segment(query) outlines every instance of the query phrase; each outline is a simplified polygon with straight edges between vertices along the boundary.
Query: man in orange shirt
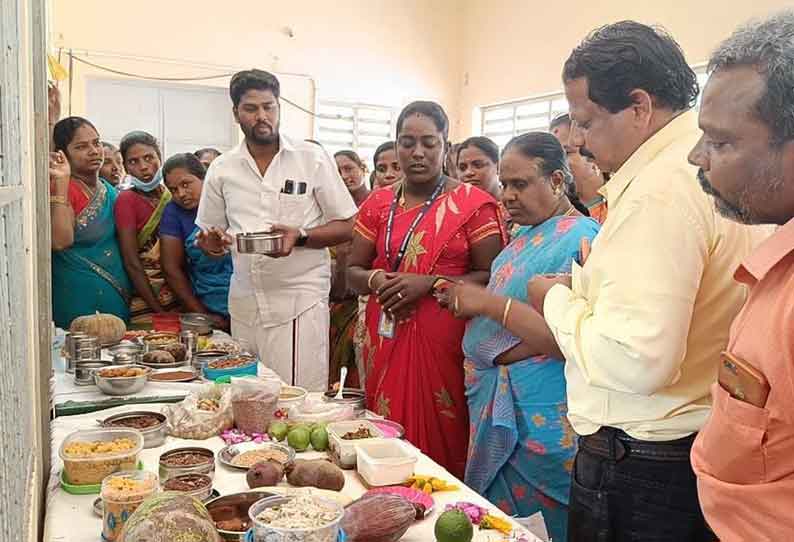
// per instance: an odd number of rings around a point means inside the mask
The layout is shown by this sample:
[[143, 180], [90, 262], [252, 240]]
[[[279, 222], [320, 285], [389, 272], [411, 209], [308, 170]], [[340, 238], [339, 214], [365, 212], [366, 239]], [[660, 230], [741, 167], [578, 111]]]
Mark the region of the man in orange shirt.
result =
[[735, 279], [749, 287], [748, 301], [733, 323], [727, 352], [720, 361], [718, 381], [713, 388], [713, 408], [710, 418], [697, 437], [691, 455], [698, 482], [699, 497], [706, 520], [722, 541], [782, 541], [794, 538], [794, 407], [794, 342], [791, 334], [794, 327], [794, 11], [786, 11], [762, 22], [754, 22], [739, 29], [716, 50], [709, 63], [710, 78], [705, 88], [698, 122], [704, 134], [690, 154], [690, 162], [700, 168], [698, 179], [704, 191], [712, 196], [721, 214], [740, 223], [780, 225], [776, 232], [746, 258], [735, 274]]

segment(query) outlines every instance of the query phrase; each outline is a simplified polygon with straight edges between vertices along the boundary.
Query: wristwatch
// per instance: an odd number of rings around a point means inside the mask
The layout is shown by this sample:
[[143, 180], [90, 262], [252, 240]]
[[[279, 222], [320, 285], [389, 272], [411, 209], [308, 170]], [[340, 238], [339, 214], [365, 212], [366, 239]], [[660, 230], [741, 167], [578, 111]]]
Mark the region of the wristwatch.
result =
[[301, 247], [305, 246], [309, 238], [309, 236], [306, 230], [302, 228], [301, 228], [297, 231], [299, 231], [299, 235], [295, 243], [295, 246]]

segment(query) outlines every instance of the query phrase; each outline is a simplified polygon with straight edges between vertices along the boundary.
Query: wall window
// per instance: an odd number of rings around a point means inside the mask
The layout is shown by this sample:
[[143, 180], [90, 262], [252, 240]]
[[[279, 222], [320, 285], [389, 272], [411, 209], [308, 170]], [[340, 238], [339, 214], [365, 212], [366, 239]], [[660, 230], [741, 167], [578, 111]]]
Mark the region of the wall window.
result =
[[88, 118], [95, 123], [103, 139], [118, 144], [122, 137], [133, 130], [144, 130], [155, 136], [161, 143], [164, 159], [176, 153], [193, 152], [199, 148], [213, 147], [225, 152], [238, 143], [238, 129], [234, 121], [227, 89], [194, 85], [183, 85], [137, 80], [126, 80], [102, 78], [88, 78], [86, 96]]
[[389, 107], [363, 104], [355, 104], [327, 101], [321, 101], [318, 108], [315, 137], [331, 155], [339, 150], [350, 149], [355, 150], [371, 169], [371, 159], [375, 150], [381, 143], [394, 138], [395, 110]]
[[[502, 148], [512, 137], [531, 131], [548, 131], [551, 120], [555, 117], [568, 111], [568, 104], [564, 94], [560, 92], [528, 99], [481, 107], [481, 134], [492, 139]], [[694, 68], [701, 92], [708, 78], [705, 65], [700, 65]], [[696, 108], [699, 108], [702, 92], [697, 99]]]
[[552, 119], [568, 110], [568, 105], [563, 93], [556, 93], [540, 97], [494, 105], [481, 108], [482, 125], [481, 130], [482, 135], [488, 137], [502, 148], [512, 137], [531, 131], [547, 131]]

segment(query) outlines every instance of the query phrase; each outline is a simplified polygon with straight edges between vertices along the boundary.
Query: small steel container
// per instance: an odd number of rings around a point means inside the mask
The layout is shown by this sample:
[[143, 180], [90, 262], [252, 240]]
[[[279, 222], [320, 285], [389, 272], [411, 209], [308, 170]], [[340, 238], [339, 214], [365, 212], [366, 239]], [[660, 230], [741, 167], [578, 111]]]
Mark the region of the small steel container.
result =
[[111, 362], [98, 359], [93, 360], [83, 360], [75, 362], [74, 367], [74, 381], [75, 385], [82, 386], [95, 385], [94, 372], [96, 370], [105, 368], [111, 365]]
[[105, 419], [100, 422], [103, 427], [114, 427], [129, 428], [123, 425], [114, 425], [113, 422], [145, 415], [152, 416], [159, 420], [158, 424], [153, 426], [141, 429], [130, 427], [136, 429], [142, 433], [144, 440], [144, 447], [145, 449], [158, 447], [165, 443], [167, 435], [167, 427], [165, 415], [157, 412], [149, 411], [134, 411], [114, 415]]
[[278, 233], [270, 232], [255, 232], [251, 233], [243, 233], [237, 234], [236, 239], [237, 248], [238, 252], [248, 254], [262, 254], [266, 255], [279, 253], [283, 249], [284, 243], [284, 234], [279, 232]]
[[143, 352], [143, 347], [137, 344], [129, 343], [117, 345], [108, 349], [109, 354], [112, 358], [115, 365], [139, 364], [142, 360]]
[[190, 362], [196, 352], [198, 344], [198, 334], [191, 330], [183, 330], [180, 334], [180, 342], [185, 346], [186, 350], [185, 357], [185, 361]]
[[356, 414], [362, 413], [365, 409], [365, 391], [361, 389], [349, 388], [344, 388], [341, 400], [336, 398], [337, 390], [330, 390], [324, 393], [323, 399], [324, 401], [338, 404], [352, 405]]
[[[173, 491], [196, 498], [203, 502], [209, 498], [213, 489], [212, 484], [213, 478], [205, 474], [190, 473], [174, 476], [166, 480], [161, 480], [161, 486], [164, 491]], [[192, 490], [186, 490], [174, 489], [168, 485], [185, 480], [199, 481], [203, 484], [200, 488]]]
[[200, 336], [207, 336], [212, 334], [212, 330], [213, 322], [209, 315], [201, 313], [185, 313], [180, 315], [180, 323], [182, 331], [191, 331]]
[[100, 369], [94, 369], [94, 377], [98, 388], [105, 394], [114, 396], [129, 395], [141, 391], [144, 387], [152, 370], [151, 368], [138, 365], [110, 365], [104, 369], [117, 368], [139, 368], [144, 370], [143, 374], [139, 376], [121, 377], [103, 377], [99, 375]]
[[[182, 447], [171, 450], [160, 455], [159, 460], [159, 475], [161, 481], [165, 481], [172, 477], [185, 474], [205, 474], [213, 478], [215, 473], [215, 455], [213, 451], [207, 448], [197, 447]], [[206, 457], [206, 462], [192, 465], [168, 465], [168, 459], [183, 453], [189, 453]]]
[[194, 353], [192, 360], [192, 365], [200, 374], [203, 370], [204, 366], [209, 363], [216, 360], [229, 355], [228, 352], [217, 350], [205, 350]]
[[[252, 505], [263, 498], [274, 496], [274, 494], [269, 492], [258, 490], [251, 490], [251, 491], [236, 493], [222, 496], [210, 500], [205, 503], [206, 508], [214, 522], [236, 519], [240, 519], [250, 523], [248, 512]], [[231, 542], [246, 542], [247, 530], [237, 531], [233, 531], [218, 529], [218, 532], [223, 540]]]
[[66, 373], [74, 373], [74, 366], [77, 361], [96, 360], [100, 359], [101, 349], [97, 338], [86, 335], [72, 337], [70, 345], [69, 359], [67, 361]]

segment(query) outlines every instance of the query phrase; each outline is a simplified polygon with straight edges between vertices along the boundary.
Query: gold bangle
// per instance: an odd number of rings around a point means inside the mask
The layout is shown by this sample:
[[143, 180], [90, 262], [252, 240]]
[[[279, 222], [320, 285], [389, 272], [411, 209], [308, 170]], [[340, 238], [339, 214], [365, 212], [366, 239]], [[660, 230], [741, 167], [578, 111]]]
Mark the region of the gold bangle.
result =
[[512, 298], [508, 298], [506, 303], [504, 309], [501, 322], [503, 327], [506, 327], [506, 322], [508, 317], [512, 302]]
[[383, 272], [383, 270], [381, 269], [376, 269], [370, 273], [367, 284], [368, 288], [371, 292], [373, 291], [372, 282], [374, 278], [378, 273]]
[[50, 203], [52, 204], [69, 205], [69, 203], [66, 197], [62, 196], [56, 196], [58, 195], [54, 196], [50, 196]]

